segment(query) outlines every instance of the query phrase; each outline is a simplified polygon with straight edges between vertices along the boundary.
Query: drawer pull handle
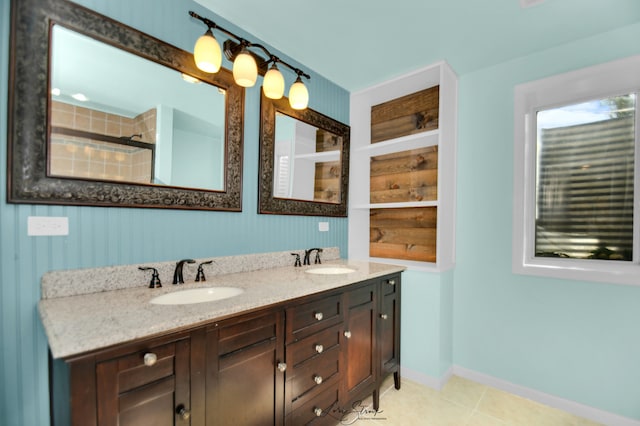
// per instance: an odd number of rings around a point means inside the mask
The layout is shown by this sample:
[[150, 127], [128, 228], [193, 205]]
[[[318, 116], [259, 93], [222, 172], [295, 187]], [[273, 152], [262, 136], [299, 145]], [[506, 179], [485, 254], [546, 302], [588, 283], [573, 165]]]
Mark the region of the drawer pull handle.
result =
[[318, 417], [320, 417], [322, 415], [323, 411], [321, 408], [316, 407], [315, 409], [314, 407], [314, 414]]
[[315, 377], [314, 375], [314, 380], [317, 385], [320, 385], [323, 381], [322, 377], [318, 375], [316, 375]]
[[324, 349], [323, 345], [321, 344], [317, 344], [315, 347], [316, 352], [318, 353], [322, 353]]
[[144, 364], [146, 366], [150, 367], [156, 364], [157, 360], [157, 355], [154, 353], [146, 353], [143, 358]]
[[388, 317], [388, 315], [386, 314], [380, 314], [380, 318], [384, 320], [386, 320]]
[[176, 409], [176, 413], [179, 415], [182, 420], [189, 420], [190, 416], [190, 411], [185, 408], [184, 405], [179, 405]]
[[278, 370], [281, 372], [285, 372], [287, 367], [286, 363], [280, 362], [277, 365]]
[[318, 312], [314, 314], [315, 319], [319, 321], [323, 319], [323, 314], [322, 312]]
[[387, 280], [387, 284], [393, 286], [397, 283], [395, 281], [394, 279], [389, 279], [391, 280]]
[[347, 339], [350, 339], [351, 337], [351, 333], [350, 331], [346, 331], [345, 330], [344, 335]]

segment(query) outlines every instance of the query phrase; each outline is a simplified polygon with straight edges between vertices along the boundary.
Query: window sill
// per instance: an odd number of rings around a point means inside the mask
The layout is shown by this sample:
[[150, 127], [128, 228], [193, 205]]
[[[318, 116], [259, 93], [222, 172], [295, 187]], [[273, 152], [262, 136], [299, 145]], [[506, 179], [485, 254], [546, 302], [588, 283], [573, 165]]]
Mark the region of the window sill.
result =
[[636, 263], [622, 261], [600, 260], [588, 259], [590, 260], [570, 259], [538, 258], [528, 260], [524, 262], [514, 258], [512, 268], [513, 273], [523, 275], [528, 275], [563, 279], [616, 284], [640, 286], [640, 266]]

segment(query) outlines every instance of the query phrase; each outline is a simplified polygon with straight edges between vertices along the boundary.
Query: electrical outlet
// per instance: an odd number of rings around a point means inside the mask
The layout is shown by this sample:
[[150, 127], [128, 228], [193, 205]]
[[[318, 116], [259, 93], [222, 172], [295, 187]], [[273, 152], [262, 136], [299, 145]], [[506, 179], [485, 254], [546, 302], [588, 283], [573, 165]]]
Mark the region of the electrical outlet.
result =
[[325, 232], [329, 231], [329, 222], [319, 222], [318, 227], [318, 228], [320, 232]]
[[69, 234], [68, 217], [49, 217], [29, 216], [27, 224], [28, 226], [28, 236], [65, 236]]

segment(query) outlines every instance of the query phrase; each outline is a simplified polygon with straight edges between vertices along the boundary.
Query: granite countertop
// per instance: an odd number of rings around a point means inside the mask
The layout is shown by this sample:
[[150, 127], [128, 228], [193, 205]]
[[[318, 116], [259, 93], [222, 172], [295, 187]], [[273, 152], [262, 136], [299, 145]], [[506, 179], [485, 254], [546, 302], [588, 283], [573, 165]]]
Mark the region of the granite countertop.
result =
[[[197, 283], [192, 281], [181, 285], [174, 285], [163, 281], [163, 288], [149, 289], [146, 285], [99, 292], [41, 299], [38, 306], [53, 358], [66, 358], [133, 340], [162, 334], [278, 303], [405, 270], [403, 266], [337, 259], [318, 265], [298, 267], [290, 266], [208, 276], [206, 282]], [[184, 305], [158, 305], [149, 303], [151, 299], [160, 295], [181, 290], [211, 286], [224, 286], [239, 287], [245, 290], [242, 294], [224, 300]], [[327, 267], [340, 264], [356, 270], [352, 273], [332, 275], [309, 274], [304, 270], [315, 267]]]

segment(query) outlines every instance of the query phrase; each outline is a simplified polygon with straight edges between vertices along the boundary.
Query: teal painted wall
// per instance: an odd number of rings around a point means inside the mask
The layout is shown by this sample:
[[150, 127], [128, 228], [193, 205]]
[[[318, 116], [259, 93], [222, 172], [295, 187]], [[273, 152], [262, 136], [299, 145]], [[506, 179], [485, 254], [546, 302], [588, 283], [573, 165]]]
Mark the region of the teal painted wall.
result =
[[412, 270], [403, 272], [402, 282], [401, 329], [401, 356], [403, 369], [407, 369], [407, 374], [417, 380], [428, 379], [426, 380], [440, 379], [452, 367], [453, 357], [452, 339], [453, 327], [453, 280], [454, 274], [452, 270], [442, 273], [431, 273]]
[[513, 144], [514, 126], [513, 108], [514, 86], [521, 83], [615, 59], [640, 53], [640, 23], [464, 75], [460, 77], [459, 108], [457, 262], [454, 279], [454, 364], [524, 386], [631, 418], [640, 419], [640, 342], [638, 328], [640, 321], [640, 287], [539, 278], [511, 274]]
[[[246, 90], [246, 106], [244, 144], [243, 213], [78, 207], [13, 205], [6, 203], [6, 128], [8, 81], [9, 0], [0, 0], [0, 174], [0, 383], [0, 423], [9, 426], [37, 426], [49, 424], [47, 345], [36, 309], [40, 294], [40, 278], [47, 270], [80, 268], [172, 260], [185, 257], [202, 257], [276, 251], [316, 246], [338, 246], [343, 254], [347, 254], [347, 219], [264, 215], [257, 215], [259, 104], [259, 87]], [[193, 10], [218, 22], [231, 30], [240, 31], [190, 0], [123, 0], [107, 1], [87, 0], [80, 3], [190, 52], [194, 42], [204, 31], [203, 27], [193, 22], [187, 15], [187, 10]], [[345, 123], [349, 122], [349, 93], [309, 70], [312, 78], [308, 84], [310, 95], [310, 107]], [[70, 233], [69, 237], [27, 237], [26, 218], [31, 215], [69, 217]], [[318, 221], [329, 221], [330, 232], [318, 232]], [[283, 71], [290, 85], [294, 78]], [[282, 55], [287, 62], [296, 63]]]

